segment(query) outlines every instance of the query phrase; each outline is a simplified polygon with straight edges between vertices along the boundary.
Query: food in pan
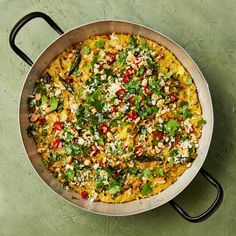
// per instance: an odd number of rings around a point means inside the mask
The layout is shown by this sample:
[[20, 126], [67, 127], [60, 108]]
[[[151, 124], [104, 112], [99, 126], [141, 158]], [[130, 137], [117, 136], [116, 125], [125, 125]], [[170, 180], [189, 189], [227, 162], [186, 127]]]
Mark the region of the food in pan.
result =
[[109, 203], [120, 203], [152, 196], [159, 193], [176, 181], [191, 164], [196, 157], [202, 130], [205, 121], [202, 116], [201, 107], [193, 78], [169, 50], [155, 42], [136, 35], [115, 34], [109, 35], [94, 36], [65, 50], [53, 61], [36, 82], [35, 89], [29, 99], [30, 118], [30, 124], [27, 130], [29, 136], [33, 137], [45, 165], [62, 184], [80, 194], [82, 198]]

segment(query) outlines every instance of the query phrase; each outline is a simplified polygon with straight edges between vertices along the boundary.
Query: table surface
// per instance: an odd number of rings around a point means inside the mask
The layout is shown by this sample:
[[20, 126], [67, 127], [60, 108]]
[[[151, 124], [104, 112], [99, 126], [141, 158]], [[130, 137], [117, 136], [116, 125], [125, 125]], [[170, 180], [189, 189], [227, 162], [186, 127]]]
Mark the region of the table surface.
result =
[[[147, 1], [124, 0], [114, 1], [105, 0], [97, 1], [75, 0], [71, 1], [61, 0], [21, 0], [15, 1], [0, 0], [0, 102], [0, 227], [0, 236], [13, 235], [34, 236], [55, 235], [181, 235], [233, 235], [236, 231], [236, 222], [235, 218], [236, 206], [236, 173], [235, 169], [236, 163], [236, 80], [235, 76], [236, 72], [236, 1], [207, 0]], [[109, 19], [127, 20], [145, 25], [161, 32], [174, 40], [187, 50], [199, 66], [209, 84], [213, 101], [215, 116], [215, 124], [212, 142], [204, 167], [219, 180], [224, 189], [225, 195], [222, 205], [216, 213], [205, 222], [198, 224], [193, 224], [185, 221], [167, 204], [151, 211], [134, 216], [124, 217], [107, 217], [85, 212], [65, 202], [48, 189], [35, 173], [28, 160], [20, 138], [18, 119], [18, 103], [23, 83], [29, 68], [10, 48], [8, 42], [9, 33], [13, 25], [23, 16], [31, 11], [42, 11], [51, 16], [59, 25], [65, 31], [82, 24], [96, 20]], [[58, 36], [43, 20], [35, 19], [24, 27], [17, 37], [17, 44], [34, 60], [49, 43]], [[198, 214], [208, 207], [215, 196], [215, 190], [198, 175], [185, 191], [177, 197], [177, 201], [181, 203], [191, 215]]]

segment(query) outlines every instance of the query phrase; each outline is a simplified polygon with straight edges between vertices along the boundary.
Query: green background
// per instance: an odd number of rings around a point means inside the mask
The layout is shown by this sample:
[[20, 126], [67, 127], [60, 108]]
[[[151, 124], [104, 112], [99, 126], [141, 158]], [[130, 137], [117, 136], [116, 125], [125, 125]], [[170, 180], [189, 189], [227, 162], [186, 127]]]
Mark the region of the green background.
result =
[[[236, 1], [218, 0], [170, 1], [135, 1], [128, 0], [110, 1], [106, 0], [96, 1], [78, 1], [26, 0], [14, 1], [0, 0], [0, 141], [0, 236], [13, 235], [41, 235], [132, 235], [234, 235], [236, 231], [236, 147], [235, 143], [236, 137], [236, 49]], [[31, 11], [42, 11], [51, 16], [59, 25], [65, 31], [82, 24], [96, 20], [109, 19], [129, 20], [150, 27], [163, 33], [170, 37], [187, 50], [199, 66], [209, 84], [212, 95], [215, 114], [215, 123], [213, 139], [204, 167], [221, 182], [225, 192], [225, 197], [222, 205], [216, 213], [204, 223], [194, 224], [185, 221], [167, 204], [151, 211], [138, 215], [126, 217], [107, 217], [85, 212], [66, 203], [47, 188], [45, 184], [37, 177], [28, 160], [20, 138], [18, 119], [18, 103], [23, 82], [29, 68], [9, 47], [8, 40], [10, 29], [20, 18]], [[22, 29], [17, 38], [18, 45], [33, 59], [54, 39], [59, 36], [42, 20], [35, 19]], [[190, 214], [198, 214], [208, 207], [215, 196], [215, 190], [201, 176], [197, 176], [188, 188], [176, 198]]]

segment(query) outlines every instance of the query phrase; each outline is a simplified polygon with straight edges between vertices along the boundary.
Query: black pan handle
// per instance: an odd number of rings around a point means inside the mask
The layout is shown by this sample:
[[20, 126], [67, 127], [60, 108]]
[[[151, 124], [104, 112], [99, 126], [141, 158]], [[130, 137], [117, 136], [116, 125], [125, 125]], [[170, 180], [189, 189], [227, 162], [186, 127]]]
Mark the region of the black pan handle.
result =
[[221, 186], [217, 180], [213, 177], [205, 170], [202, 168], [200, 171], [201, 174], [215, 187], [217, 191], [217, 195], [214, 201], [210, 207], [204, 212], [201, 214], [197, 216], [191, 216], [182, 209], [179, 204], [178, 204], [173, 200], [172, 200], [169, 202], [172, 207], [185, 219], [193, 223], [198, 223], [203, 221], [207, 219], [218, 209], [222, 202], [223, 198], [223, 190]]
[[10, 33], [9, 40], [10, 45], [14, 52], [25, 61], [28, 65], [32, 66], [33, 65], [33, 61], [21, 50], [17, 47], [15, 43], [15, 39], [20, 29], [28, 22], [35, 18], [43, 18], [57, 33], [61, 35], [64, 33], [62, 29], [47, 15], [41, 12], [33, 12], [28, 14], [22, 18], [15, 24]]

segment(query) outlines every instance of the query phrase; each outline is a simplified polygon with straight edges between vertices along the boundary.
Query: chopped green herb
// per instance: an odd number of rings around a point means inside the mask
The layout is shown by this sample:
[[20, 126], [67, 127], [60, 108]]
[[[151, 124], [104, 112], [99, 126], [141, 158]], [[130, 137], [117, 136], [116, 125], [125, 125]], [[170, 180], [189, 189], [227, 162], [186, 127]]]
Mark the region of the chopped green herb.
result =
[[169, 168], [173, 167], [174, 163], [174, 158], [172, 156], [169, 161], [168, 166]]
[[198, 121], [198, 125], [202, 126], [202, 125], [206, 124], [206, 119], [205, 121], [202, 117], [202, 119]]
[[164, 127], [166, 134], [170, 136], [174, 136], [176, 132], [180, 126], [180, 123], [177, 121], [173, 119], [170, 119], [168, 122], [164, 123]]
[[114, 72], [110, 69], [105, 68], [104, 71], [104, 73], [108, 76], [112, 75], [113, 73]]
[[189, 85], [190, 84], [192, 83], [192, 78], [188, 77], [184, 79], [185, 84]]
[[143, 186], [141, 190], [141, 194], [144, 196], [145, 196], [151, 193], [152, 192], [151, 187], [151, 183], [148, 183], [144, 185]]
[[51, 97], [50, 100], [50, 107], [51, 111], [53, 111], [57, 109], [58, 103], [58, 99], [55, 97]]
[[106, 43], [102, 40], [98, 40], [95, 42], [95, 46], [99, 48], [104, 48], [105, 44]]
[[65, 166], [67, 162], [67, 158], [66, 155], [62, 155], [61, 157], [61, 161], [63, 165], [64, 166]]
[[82, 48], [82, 51], [81, 49], [82, 54], [87, 55], [89, 54], [91, 50], [89, 46], [88, 45], [84, 45]]
[[75, 171], [71, 169], [68, 169], [66, 172], [66, 176], [71, 180], [73, 180], [75, 175]]
[[108, 190], [109, 193], [113, 195], [119, 192], [120, 192], [120, 186], [116, 185], [112, 187]]
[[160, 176], [163, 176], [164, 174], [164, 169], [162, 167], [159, 167], [155, 168], [155, 173]]
[[126, 51], [124, 51], [120, 53], [117, 60], [122, 66], [125, 62], [126, 60], [127, 55], [128, 57], [128, 52]]
[[45, 136], [47, 136], [48, 132], [47, 133], [47, 129], [43, 129], [42, 131], [42, 135]]
[[31, 126], [28, 126], [27, 130], [26, 128], [27, 134], [29, 137], [33, 137], [34, 136], [35, 126], [33, 125], [29, 125]]
[[138, 42], [137, 39], [132, 36], [130, 38], [130, 42], [129, 43], [132, 48], [136, 48], [138, 46]]
[[38, 136], [37, 137], [36, 135], [35, 140], [38, 144], [41, 140], [42, 139]]
[[148, 40], [143, 40], [141, 46], [142, 49], [147, 49], [148, 46], [147, 41]]
[[146, 168], [146, 170], [145, 168], [142, 172], [142, 176], [141, 174], [142, 178], [142, 179], [153, 178], [154, 177], [151, 171], [151, 170]]

